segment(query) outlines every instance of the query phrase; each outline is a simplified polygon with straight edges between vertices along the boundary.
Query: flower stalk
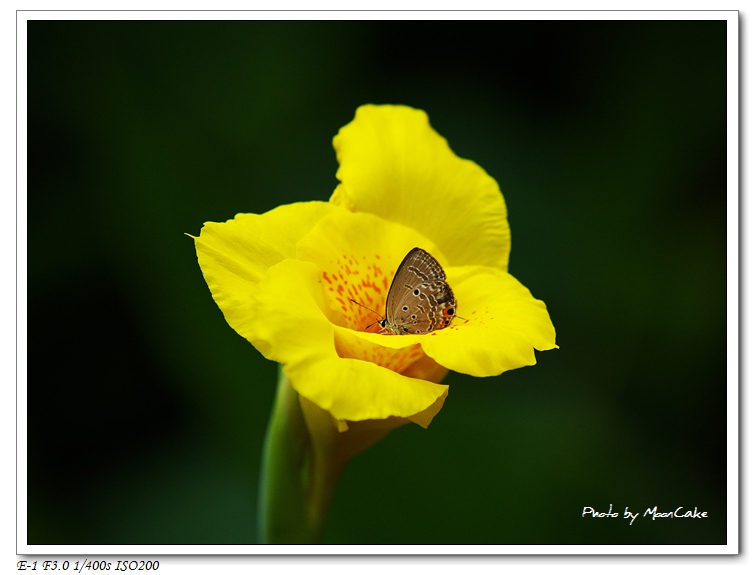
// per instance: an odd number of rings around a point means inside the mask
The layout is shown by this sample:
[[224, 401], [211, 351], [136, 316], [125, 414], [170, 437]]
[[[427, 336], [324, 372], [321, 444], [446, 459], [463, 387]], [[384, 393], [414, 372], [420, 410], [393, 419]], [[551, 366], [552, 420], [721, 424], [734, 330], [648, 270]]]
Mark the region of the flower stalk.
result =
[[302, 408], [299, 395], [291, 386], [283, 371], [279, 369], [278, 387], [263, 449], [259, 498], [258, 525], [260, 542], [266, 544], [315, 544], [322, 540], [325, 516], [335, 486], [343, 466], [323, 444], [313, 441]]

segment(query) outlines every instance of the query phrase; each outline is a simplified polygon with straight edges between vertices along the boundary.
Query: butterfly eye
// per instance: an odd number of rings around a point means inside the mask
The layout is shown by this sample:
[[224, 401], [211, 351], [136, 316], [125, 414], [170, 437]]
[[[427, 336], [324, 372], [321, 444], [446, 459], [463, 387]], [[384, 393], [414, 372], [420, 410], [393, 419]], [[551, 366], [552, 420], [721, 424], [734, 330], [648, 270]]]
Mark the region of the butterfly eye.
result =
[[444, 310], [444, 315], [447, 317], [453, 316], [455, 312], [454, 308], [448, 308]]

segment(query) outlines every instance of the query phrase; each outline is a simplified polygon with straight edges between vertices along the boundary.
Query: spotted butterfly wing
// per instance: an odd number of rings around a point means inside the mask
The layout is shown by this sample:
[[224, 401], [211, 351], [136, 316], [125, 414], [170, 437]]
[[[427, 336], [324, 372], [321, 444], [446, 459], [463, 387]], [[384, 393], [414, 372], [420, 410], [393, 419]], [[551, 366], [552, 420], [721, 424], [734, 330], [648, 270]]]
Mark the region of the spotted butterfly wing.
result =
[[379, 324], [388, 332], [396, 335], [411, 334], [421, 334], [444, 328], [449, 325], [456, 312], [457, 303], [452, 290], [446, 282], [446, 276], [444, 270], [434, 257], [422, 249], [415, 247], [406, 256], [398, 267], [387, 296], [385, 317]]

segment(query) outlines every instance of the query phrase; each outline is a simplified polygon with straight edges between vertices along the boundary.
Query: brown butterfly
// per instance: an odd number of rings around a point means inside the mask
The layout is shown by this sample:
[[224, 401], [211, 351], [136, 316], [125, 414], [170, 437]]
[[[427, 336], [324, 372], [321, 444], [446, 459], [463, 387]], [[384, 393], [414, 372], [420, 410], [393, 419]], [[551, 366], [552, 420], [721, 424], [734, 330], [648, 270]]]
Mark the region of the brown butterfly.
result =
[[413, 334], [422, 334], [445, 328], [450, 324], [456, 313], [457, 302], [451, 288], [446, 282], [446, 276], [442, 267], [435, 258], [423, 249], [415, 247], [405, 257], [398, 267], [388, 292], [386, 302], [385, 317], [378, 322], [385, 332], [396, 335]]

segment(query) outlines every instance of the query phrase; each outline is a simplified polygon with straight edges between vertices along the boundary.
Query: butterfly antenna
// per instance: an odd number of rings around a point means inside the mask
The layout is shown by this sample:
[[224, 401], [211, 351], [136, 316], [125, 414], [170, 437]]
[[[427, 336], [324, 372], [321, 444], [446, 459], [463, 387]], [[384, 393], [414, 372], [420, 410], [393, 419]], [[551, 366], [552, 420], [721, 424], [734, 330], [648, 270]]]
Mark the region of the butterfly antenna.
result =
[[370, 308], [350, 298], [349, 298], [351, 302], [352, 302], [369, 311], [373, 313], [381, 319], [382, 319], [382, 316]]
[[383, 319], [383, 316], [382, 316], [370, 308], [350, 298], [349, 299], [350, 301], [355, 304], [371, 312], [381, 319], [365, 327], [364, 329], [368, 329], [373, 325], [374, 325]]

